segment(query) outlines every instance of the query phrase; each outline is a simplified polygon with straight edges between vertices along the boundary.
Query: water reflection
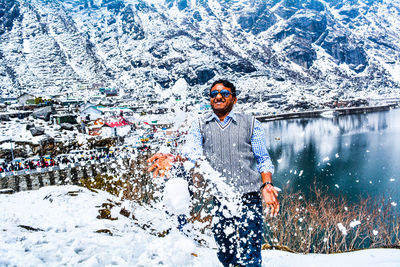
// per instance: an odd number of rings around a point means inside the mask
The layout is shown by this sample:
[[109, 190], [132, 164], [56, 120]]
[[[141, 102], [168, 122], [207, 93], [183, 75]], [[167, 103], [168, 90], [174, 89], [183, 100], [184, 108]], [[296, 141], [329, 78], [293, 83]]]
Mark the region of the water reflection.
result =
[[300, 189], [308, 193], [315, 179], [319, 187], [327, 187], [332, 194], [344, 193], [353, 201], [360, 195], [366, 196], [368, 194], [374, 196], [385, 194], [393, 199], [400, 200], [400, 191], [399, 187], [400, 177], [400, 129], [400, 109], [390, 111], [362, 114], [341, 116], [333, 118], [306, 118], [276, 121], [264, 123], [267, 135], [267, 143], [276, 168], [274, 179], [276, 184], [283, 188], [287, 185], [290, 190]]

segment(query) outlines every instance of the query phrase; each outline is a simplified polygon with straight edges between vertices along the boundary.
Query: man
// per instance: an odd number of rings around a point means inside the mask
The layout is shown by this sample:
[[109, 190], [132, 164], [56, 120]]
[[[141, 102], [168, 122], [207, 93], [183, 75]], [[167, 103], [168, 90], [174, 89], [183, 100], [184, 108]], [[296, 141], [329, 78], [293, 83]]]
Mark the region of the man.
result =
[[[242, 206], [238, 216], [231, 217], [227, 216], [226, 208], [217, 201], [218, 209], [214, 216], [215, 222], [213, 228], [214, 237], [218, 246], [218, 258], [224, 266], [261, 266], [261, 252], [263, 224], [261, 195], [271, 215], [276, 216], [279, 210], [278, 193], [272, 184], [272, 176], [274, 169], [267, 151], [265, 134], [260, 122], [249, 116], [233, 112], [232, 110], [237, 101], [235, 85], [226, 80], [217, 80], [212, 84], [209, 95], [213, 113], [200, 122], [195, 122], [192, 126], [188, 136], [192, 147], [190, 152], [184, 156], [193, 161], [204, 155], [214, 169], [220, 172], [228, 184], [234, 187], [234, 190], [242, 196]], [[154, 176], [163, 175], [170, 170], [174, 161], [182, 158], [167, 154], [158, 153], [147, 161], [154, 162], [148, 171], [154, 171]]]

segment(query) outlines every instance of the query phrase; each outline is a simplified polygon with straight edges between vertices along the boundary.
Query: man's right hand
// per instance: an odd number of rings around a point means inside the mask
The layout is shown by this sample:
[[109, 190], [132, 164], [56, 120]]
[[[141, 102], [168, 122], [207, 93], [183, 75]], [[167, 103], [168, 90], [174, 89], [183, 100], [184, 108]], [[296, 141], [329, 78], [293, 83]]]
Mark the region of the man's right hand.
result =
[[175, 157], [171, 154], [157, 153], [147, 160], [147, 162], [152, 163], [153, 163], [148, 169], [149, 172], [153, 172], [153, 177], [161, 176], [162, 178], [164, 175], [168, 175], [171, 168], [175, 159]]
[[279, 202], [277, 198], [278, 197], [278, 193], [277, 189], [270, 184], [268, 184], [261, 190], [262, 196], [266, 204], [266, 208], [267, 214], [269, 213], [270, 215], [275, 217], [278, 213], [280, 208], [280, 206]]

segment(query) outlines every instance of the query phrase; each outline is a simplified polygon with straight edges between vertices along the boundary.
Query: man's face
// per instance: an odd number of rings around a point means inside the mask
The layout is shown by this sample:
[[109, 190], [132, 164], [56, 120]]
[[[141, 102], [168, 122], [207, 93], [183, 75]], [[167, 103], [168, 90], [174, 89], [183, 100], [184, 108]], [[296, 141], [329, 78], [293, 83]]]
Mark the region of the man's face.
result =
[[[235, 96], [234, 98], [232, 94], [226, 97], [222, 96], [220, 93], [213, 97], [210, 96], [210, 103], [212, 108], [215, 113], [219, 113], [226, 114], [230, 112], [237, 101], [237, 99]], [[217, 91], [226, 90], [232, 93], [230, 88], [225, 87], [222, 83], [217, 83], [219, 84], [214, 85], [210, 92], [217, 90]]]

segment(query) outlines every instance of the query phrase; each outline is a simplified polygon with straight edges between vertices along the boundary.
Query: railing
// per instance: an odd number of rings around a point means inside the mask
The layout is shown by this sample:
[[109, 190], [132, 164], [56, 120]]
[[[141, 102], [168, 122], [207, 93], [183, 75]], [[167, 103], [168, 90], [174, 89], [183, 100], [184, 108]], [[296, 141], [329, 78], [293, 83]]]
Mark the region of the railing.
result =
[[[50, 172], [55, 171], [62, 170], [70, 168], [85, 166], [89, 164], [91, 165], [100, 163], [104, 163], [116, 160], [116, 158], [101, 158], [103, 159], [96, 160], [80, 161], [80, 162], [64, 164], [60, 164], [59, 166], [54, 166], [41, 168], [31, 169], [27, 169], [15, 171], [11, 171], [0, 173], [0, 179], [6, 177], [12, 176], [27, 175]], [[125, 157], [120, 157], [123, 158], [128, 158], [128, 156], [123, 156]]]

